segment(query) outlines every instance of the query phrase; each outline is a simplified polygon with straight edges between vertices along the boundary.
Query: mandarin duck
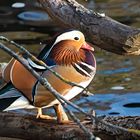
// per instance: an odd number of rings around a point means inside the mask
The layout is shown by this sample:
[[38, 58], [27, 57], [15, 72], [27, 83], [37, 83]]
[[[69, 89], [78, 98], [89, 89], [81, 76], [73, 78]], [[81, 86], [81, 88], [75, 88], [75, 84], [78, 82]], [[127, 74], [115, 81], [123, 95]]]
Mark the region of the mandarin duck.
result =
[[[42, 49], [37, 58], [43, 61], [53, 70], [59, 74], [64, 78], [81, 86], [85, 88], [89, 85], [93, 78], [95, 74], [96, 70], [96, 62], [94, 56], [92, 52], [94, 49], [86, 43], [84, 35], [80, 31], [74, 30], [70, 30], [60, 34], [56, 36]], [[12, 59], [8, 64], [3, 71], [3, 78], [7, 83], [0, 91], [0, 110], [6, 111], [24, 108], [37, 108], [38, 111], [37, 118], [50, 119], [54, 119], [53, 117], [46, 115], [42, 115], [42, 108], [52, 107], [53, 106], [55, 110], [58, 123], [65, 123], [69, 120], [62, 106], [58, 100], [38, 82], [38, 80], [27, 70], [24, 67], [21, 63], [14, 59]], [[70, 100], [72, 99], [80, 93], [81, 93], [83, 89], [75, 86], [73, 88], [71, 85], [67, 84], [61, 80], [49, 71], [43, 66], [39, 64], [28, 58], [24, 58], [22, 59], [42, 76], [46, 78], [53, 88], [62, 95], [65, 99]]]

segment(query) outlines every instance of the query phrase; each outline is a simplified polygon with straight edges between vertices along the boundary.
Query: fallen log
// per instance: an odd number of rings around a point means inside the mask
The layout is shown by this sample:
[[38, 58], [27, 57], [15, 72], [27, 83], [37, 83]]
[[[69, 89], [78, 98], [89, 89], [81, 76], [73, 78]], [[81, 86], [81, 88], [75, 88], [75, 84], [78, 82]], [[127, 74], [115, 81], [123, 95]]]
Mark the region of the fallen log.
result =
[[[74, 123], [67, 124], [63, 125], [57, 124], [55, 121], [51, 122], [44, 120], [40, 119], [36, 119], [36, 117], [32, 115], [26, 115], [9, 112], [0, 112], [0, 136], [2, 137], [21, 138], [19, 139], [48, 140], [84, 140], [88, 139], [81, 129]], [[108, 128], [104, 126], [100, 123], [97, 124], [93, 122], [92, 124], [90, 120], [85, 120], [81, 122], [92, 132], [103, 140], [113, 140], [117, 139], [122, 140], [138, 140], [140, 137], [140, 135], [133, 133], [128, 133], [121, 131], [112, 131]], [[103, 117], [99, 117], [103, 120], [110, 123], [127, 128], [136, 129], [140, 130], [140, 118], [139, 116], [135, 116], [121, 117], [119, 116], [115, 117], [109, 116], [105, 116]]]
[[130, 55], [139, 55], [140, 53], [140, 29], [132, 28], [134, 27], [127, 26], [116, 21], [107, 16], [102, 15], [95, 12], [86, 8], [78, 3], [74, 0], [38, 0], [43, 7], [47, 12], [56, 22], [56, 23], [60, 23], [64, 25], [66, 25], [66, 27], [70, 27], [74, 28], [79, 29], [86, 34], [90, 40], [90, 42], [99, 47], [106, 50], [117, 54]]

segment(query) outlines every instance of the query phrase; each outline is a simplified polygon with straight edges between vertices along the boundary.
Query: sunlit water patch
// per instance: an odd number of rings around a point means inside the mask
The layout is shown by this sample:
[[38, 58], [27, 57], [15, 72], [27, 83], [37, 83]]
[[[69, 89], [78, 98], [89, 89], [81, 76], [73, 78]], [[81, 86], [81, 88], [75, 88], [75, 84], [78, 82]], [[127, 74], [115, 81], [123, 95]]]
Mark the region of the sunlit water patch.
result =
[[95, 110], [96, 114], [99, 115], [112, 115], [129, 116], [133, 116], [140, 115], [140, 93], [128, 93], [126, 94], [95, 94], [94, 96], [84, 97], [81, 96], [79, 99], [74, 102], [75, 103], [79, 106], [83, 108], [85, 111], [90, 112], [91, 110]]
[[25, 3], [17, 2], [15, 3], [13, 3], [11, 7], [16, 8], [21, 8], [25, 7]]

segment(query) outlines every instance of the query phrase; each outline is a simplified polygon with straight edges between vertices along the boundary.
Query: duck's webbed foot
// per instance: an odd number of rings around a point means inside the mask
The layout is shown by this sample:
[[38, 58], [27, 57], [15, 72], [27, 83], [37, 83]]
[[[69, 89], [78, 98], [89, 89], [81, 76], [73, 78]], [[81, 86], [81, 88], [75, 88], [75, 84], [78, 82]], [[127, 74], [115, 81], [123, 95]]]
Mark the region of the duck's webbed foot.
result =
[[54, 104], [54, 108], [57, 116], [57, 122], [60, 124], [67, 124], [73, 122], [69, 120], [67, 115], [64, 110], [61, 104], [56, 104], [55, 106]]
[[36, 118], [40, 119], [39, 118], [43, 119], [52, 120], [56, 120], [56, 118], [48, 115], [43, 115], [42, 112], [42, 108], [38, 108], [38, 113], [36, 117]]

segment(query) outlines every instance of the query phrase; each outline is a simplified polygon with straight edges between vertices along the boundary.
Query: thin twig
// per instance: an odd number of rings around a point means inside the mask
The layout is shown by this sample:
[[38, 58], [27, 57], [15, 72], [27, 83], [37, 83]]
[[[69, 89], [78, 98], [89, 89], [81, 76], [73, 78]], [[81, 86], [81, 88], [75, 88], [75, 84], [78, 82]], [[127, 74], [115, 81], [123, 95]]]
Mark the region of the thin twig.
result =
[[48, 70], [51, 72], [57, 77], [64, 82], [72, 86], [76, 86], [83, 89], [85, 92], [86, 90], [87, 96], [88, 94], [89, 90], [88, 92], [87, 88], [85, 88], [79, 85], [64, 78], [59, 74], [53, 70], [48, 67], [50, 66], [48, 66], [41, 60], [37, 59], [37, 57], [36, 57], [27, 50], [22, 46], [11, 40], [10, 40], [7, 38], [3, 36], [0, 36], [0, 40], [5, 41], [13, 45], [18, 48], [23, 52], [30, 58], [37, 62], [41, 65], [42, 65]]

